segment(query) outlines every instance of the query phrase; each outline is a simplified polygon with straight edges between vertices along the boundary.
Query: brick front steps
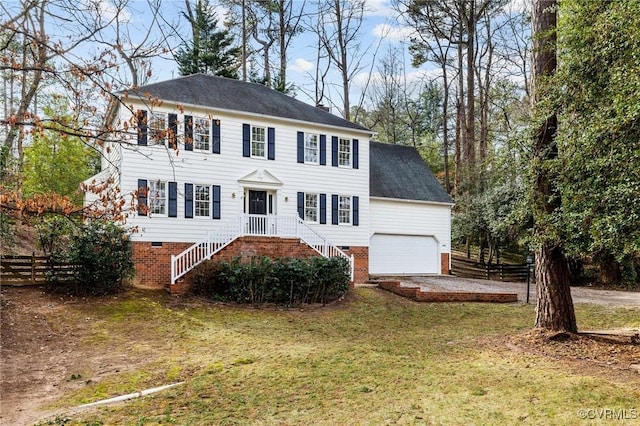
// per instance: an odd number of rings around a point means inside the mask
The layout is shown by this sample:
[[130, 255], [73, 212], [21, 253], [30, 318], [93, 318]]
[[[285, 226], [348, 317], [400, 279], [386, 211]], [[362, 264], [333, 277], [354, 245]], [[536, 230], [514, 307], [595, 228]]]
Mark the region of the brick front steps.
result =
[[477, 302], [500, 303], [510, 303], [517, 302], [517, 293], [491, 293], [469, 292], [423, 291], [418, 287], [414, 287], [402, 286], [400, 281], [391, 280], [387, 281], [375, 281], [379, 288], [389, 291], [404, 297], [410, 298], [419, 302]]

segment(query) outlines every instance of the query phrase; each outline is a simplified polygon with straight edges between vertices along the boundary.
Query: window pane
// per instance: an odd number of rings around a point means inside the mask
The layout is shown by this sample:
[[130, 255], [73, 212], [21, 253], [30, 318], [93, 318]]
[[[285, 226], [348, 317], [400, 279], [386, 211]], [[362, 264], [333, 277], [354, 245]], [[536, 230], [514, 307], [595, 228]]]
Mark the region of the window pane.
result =
[[305, 157], [304, 161], [307, 163], [318, 163], [318, 136], [314, 134], [313, 135], [307, 134], [305, 136]]
[[261, 157], [265, 157], [265, 143], [266, 139], [265, 137], [266, 131], [265, 133], [265, 128], [259, 127], [252, 127], [252, 132], [251, 155], [254, 156]]
[[318, 194], [305, 194], [305, 221], [314, 222], [318, 221]]
[[351, 139], [339, 139], [339, 150], [338, 148], [339, 164], [341, 166], [351, 166]]
[[351, 224], [351, 197], [345, 196], [340, 196], [339, 199], [338, 206], [339, 224]]
[[148, 120], [148, 131], [149, 135], [148, 142], [149, 145], [160, 144], [165, 144], [165, 140], [167, 136], [166, 114], [160, 113], [151, 113]]
[[205, 150], [209, 150], [209, 143], [210, 121], [204, 118], [195, 118], [194, 121], [193, 133], [194, 145], [195, 149]]
[[194, 194], [195, 200], [195, 217], [210, 217], [210, 187], [207, 185], [196, 185]]
[[166, 214], [166, 182], [158, 181], [149, 181], [149, 192], [148, 196], [149, 204], [149, 209], [151, 214], [157, 214], [162, 215]]

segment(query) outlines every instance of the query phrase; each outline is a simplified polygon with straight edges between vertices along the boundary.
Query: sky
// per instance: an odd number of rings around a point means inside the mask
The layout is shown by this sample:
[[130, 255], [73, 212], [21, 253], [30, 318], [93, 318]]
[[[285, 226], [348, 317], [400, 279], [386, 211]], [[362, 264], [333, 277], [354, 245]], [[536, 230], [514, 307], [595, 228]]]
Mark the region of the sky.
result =
[[[397, 12], [393, 9], [389, 0], [366, 0], [366, 10], [360, 32], [360, 41], [362, 51], [366, 52], [361, 62], [361, 69], [353, 79], [351, 94], [352, 104], [357, 103], [368, 81], [371, 74], [376, 74], [376, 67], [375, 60], [383, 56], [391, 46], [398, 47], [402, 49], [406, 72], [415, 79], [424, 74], [425, 70], [412, 69], [410, 56], [407, 47], [411, 30], [401, 26], [397, 18]], [[296, 86], [295, 97], [303, 102], [314, 103], [314, 87], [313, 76], [316, 56], [315, 35], [310, 32], [304, 32], [295, 38], [289, 51], [287, 68], [288, 80]], [[177, 66], [173, 61], [166, 59], [157, 61], [151, 81], [159, 81], [179, 77]], [[331, 82], [330, 95], [334, 104], [341, 105], [340, 88], [340, 79], [336, 70], [332, 70], [330, 77]], [[181, 10], [184, 6], [183, 1], [167, 0], [163, 3], [174, 6], [176, 10]], [[220, 16], [224, 15], [225, 9], [219, 6], [216, 11]], [[211, 4], [217, 4], [217, 0], [211, 0]], [[332, 112], [339, 113], [333, 106]], [[275, 59], [275, 49], [271, 56]], [[308, 0], [306, 4], [310, 4], [313, 0]], [[133, 21], [137, 18], [132, 17]]]
[[[350, 95], [352, 106], [360, 104], [362, 94], [366, 87], [371, 88], [371, 82], [377, 79], [379, 61], [393, 49], [403, 66], [408, 83], [421, 81], [424, 77], [435, 78], [437, 71], [424, 64], [419, 70], [411, 67], [411, 56], [408, 51], [408, 45], [413, 30], [403, 25], [402, 20], [392, 6], [392, 0], [365, 0], [366, 5], [363, 23], [360, 29], [360, 38], [361, 50], [365, 53], [361, 60], [359, 72], [353, 77]], [[314, 82], [313, 78], [316, 56], [316, 35], [309, 31], [295, 37], [288, 53], [288, 81], [296, 86], [294, 96], [303, 102], [314, 103]], [[120, 20], [131, 32], [136, 43], [144, 36], [144, 28], [149, 25], [150, 17], [146, 0], [130, 0], [130, 6]], [[171, 79], [179, 76], [178, 67], [169, 52], [161, 57], [153, 60], [152, 73], [149, 83]], [[161, 10], [166, 21], [174, 24], [181, 22], [181, 29], [188, 34], [186, 22], [180, 14], [184, 8], [184, 0], [162, 0]], [[333, 69], [329, 75], [330, 84], [327, 89], [329, 99], [324, 99], [324, 104], [330, 107], [334, 114], [340, 114], [341, 98], [341, 80], [337, 70]], [[106, 20], [113, 16], [114, 4], [117, 0], [76, 0], [79, 7], [90, 4], [97, 5]], [[211, 4], [216, 6], [220, 25], [226, 12], [220, 5], [220, 0], [210, 0]], [[21, 8], [17, 0], [5, 0], [1, 6]], [[51, 32], [59, 37], [64, 38], [64, 28], [56, 28]], [[524, 7], [530, 0], [511, 0], [519, 7]], [[151, 38], [157, 40], [162, 40], [166, 36], [158, 31]], [[177, 46], [177, 37], [167, 37], [170, 45]], [[302, 0], [294, 0], [298, 7], [302, 4]], [[274, 49], [272, 56], [274, 61], [278, 52]], [[306, 0], [313, 10], [313, 0]], [[78, 57], [89, 52], [76, 52]], [[364, 100], [365, 107], [371, 106]]]

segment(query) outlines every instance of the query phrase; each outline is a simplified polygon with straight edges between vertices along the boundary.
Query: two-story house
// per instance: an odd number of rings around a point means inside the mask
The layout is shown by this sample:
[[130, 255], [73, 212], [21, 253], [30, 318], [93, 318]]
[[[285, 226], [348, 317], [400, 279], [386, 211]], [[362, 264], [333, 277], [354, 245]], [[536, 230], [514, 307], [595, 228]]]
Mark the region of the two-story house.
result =
[[[413, 149], [370, 143], [372, 131], [259, 84], [200, 74], [152, 84], [121, 94], [111, 111], [115, 128], [125, 135], [119, 140], [105, 143], [102, 172], [87, 181], [104, 181], [110, 176], [123, 195], [134, 199], [126, 225], [131, 228], [137, 284], [152, 287], [174, 286], [197, 264], [213, 256], [226, 257], [260, 255], [285, 256], [344, 256], [351, 262], [353, 281], [364, 282], [370, 274], [449, 273], [450, 217], [451, 201]], [[378, 155], [377, 176], [371, 176], [372, 151]], [[403, 256], [410, 267], [393, 260], [394, 256]], [[397, 246], [415, 248], [418, 252], [397, 251]], [[95, 196], [87, 192], [85, 203], [91, 203]], [[394, 183], [385, 187], [375, 177]]]

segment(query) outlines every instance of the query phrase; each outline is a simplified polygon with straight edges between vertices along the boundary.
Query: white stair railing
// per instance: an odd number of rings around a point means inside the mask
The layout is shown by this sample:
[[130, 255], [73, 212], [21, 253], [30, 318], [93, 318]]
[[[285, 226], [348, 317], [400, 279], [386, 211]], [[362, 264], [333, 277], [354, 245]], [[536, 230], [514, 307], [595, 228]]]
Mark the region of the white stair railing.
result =
[[242, 214], [215, 232], [209, 232], [206, 238], [194, 244], [179, 254], [171, 257], [171, 284], [175, 284], [177, 280], [202, 262], [209, 259], [236, 239], [243, 236], [261, 236], [287, 238], [298, 238], [324, 257], [343, 257], [349, 262], [352, 281], [354, 277], [354, 262], [353, 255], [349, 256], [330, 242], [321, 234], [306, 224], [303, 220], [298, 217], [255, 215]]

